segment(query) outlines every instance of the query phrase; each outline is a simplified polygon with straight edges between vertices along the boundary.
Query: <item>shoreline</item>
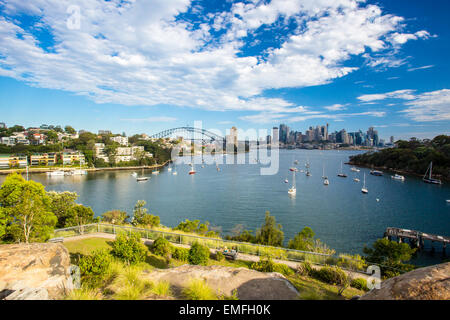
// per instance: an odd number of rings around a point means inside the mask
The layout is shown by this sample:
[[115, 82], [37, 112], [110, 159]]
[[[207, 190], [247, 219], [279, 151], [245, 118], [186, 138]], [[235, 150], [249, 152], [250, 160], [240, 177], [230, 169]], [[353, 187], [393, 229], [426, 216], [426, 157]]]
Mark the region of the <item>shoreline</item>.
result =
[[[349, 161], [345, 163], [343, 164], [345, 164], [363, 168], [379, 170], [385, 172], [387, 171], [393, 173], [397, 173], [405, 175], [408, 175], [420, 178], [423, 178], [423, 175], [414, 172], [398, 169], [376, 166], [360, 164], [353, 162]], [[444, 176], [443, 178], [442, 176], [438, 178], [440, 179], [444, 182], [449, 182], [450, 180], [447, 180]]]
[[[83, 168], [81, 169], [90, 172], [105, 171], [128, 170], [135, 170], [150, 169], [161, 168], [167, 165], [172, 160], [168, 160], [162, 164], [160, 164], [149, 166], [138, 166], [116, 167], [112, 167], [90, 168]], [[70, 171], [79, 169], [79, 167], [71, 167], [67, 168], [57, 167], [48, 167], [46, 168], [29, 168], [27, 173], [46, 173], [46, 172], [59, 170], [64, 171]], [[26, 173], [25, 167], [20, 169], [10, 169], [0, 170], [0, 175], [7, 175], [16, 172], [21, 174]]]

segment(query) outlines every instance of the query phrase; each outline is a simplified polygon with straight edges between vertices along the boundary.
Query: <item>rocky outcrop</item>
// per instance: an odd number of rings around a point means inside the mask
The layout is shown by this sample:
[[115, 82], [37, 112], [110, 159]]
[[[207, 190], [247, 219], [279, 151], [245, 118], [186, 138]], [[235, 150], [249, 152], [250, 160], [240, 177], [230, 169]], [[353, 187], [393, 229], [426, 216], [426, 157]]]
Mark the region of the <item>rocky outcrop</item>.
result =
[[181, 291], [187, 284], [190, 279], [204, 279], [209, 286], [219, 294], [223, 294], [230, 297], [235, 289], [239, 300], [290, 300], [297, 299], [299, 294], [293, 285], [282, 275], [278, 273], [265, 273], [245, 268], [236, 268], [221, 266], [202, 266], [184, 265], [176, 268], [155, 271], [146, 275], [147, 279], [152, 281], [163, 280], [170, 282], [171, 286], [177, 291]]
[[0, 245], [0, 299], [31, 300], [60, 299], [67, 292], [73, 288], [72, 279], [70, 272], [70, 258], [68, 250], [61, 244], [53, 243], [34, 243], [30, 244], [20, 244]]
[[450, 262], [437, 265], [421, 268], [387, 280], [383, 281], [380, 289], [373, 289], [359, 299], [364, 300], [450, 300]]

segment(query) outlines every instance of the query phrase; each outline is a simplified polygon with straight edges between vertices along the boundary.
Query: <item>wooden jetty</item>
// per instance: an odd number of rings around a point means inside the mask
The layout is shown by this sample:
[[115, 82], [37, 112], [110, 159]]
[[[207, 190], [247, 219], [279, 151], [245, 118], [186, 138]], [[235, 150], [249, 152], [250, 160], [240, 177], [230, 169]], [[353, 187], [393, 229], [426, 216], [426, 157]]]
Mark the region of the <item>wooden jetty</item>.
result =
[[390, 241], [393, 237], [397, 238], [399, 243], [403, 242], [405, 239], [409, 239], [410, 243], [411, 243], [418, 247], [419, 249], [424, 247], [424, 241], [427, 240], [431, 241], [433, 243], [435, 242], [442, 243], [444, 252], [448, 243], [450, 245], [450, 237], [446, 236], [435, 235], [413, 230], [392, 227], [388, 227], [384, 233], [384, 237], [387, 237]]

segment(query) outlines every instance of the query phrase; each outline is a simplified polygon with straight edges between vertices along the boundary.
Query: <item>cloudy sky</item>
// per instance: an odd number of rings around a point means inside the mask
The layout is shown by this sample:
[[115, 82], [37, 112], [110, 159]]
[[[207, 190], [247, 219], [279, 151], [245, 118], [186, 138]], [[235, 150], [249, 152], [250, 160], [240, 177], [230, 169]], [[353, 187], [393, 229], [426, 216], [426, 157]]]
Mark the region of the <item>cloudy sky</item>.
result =
[[450, 69], [449, 59], [450, 39], [449, 0], [400, 0], [390, 1], [338, 0], [273, 0], [262, 1], [194, 0], [0, 0], [0, 122], [37, 126], [43, 123], [67, 125], [89, 130], [110, 129], [114, 132], [132, 134], [140, 132], [155, 133], [167, 128], [194, 124], [194, 120], [202, 120], [204, 128], [224, 130], [232, 125], [245, 129], [268, 128], [283, 122], [299, 131], [328, 122], [332, 131], [344, 128], [350, 131], [376, 126], [382, 137], [432, 137], [440, 133], [450, 133]]

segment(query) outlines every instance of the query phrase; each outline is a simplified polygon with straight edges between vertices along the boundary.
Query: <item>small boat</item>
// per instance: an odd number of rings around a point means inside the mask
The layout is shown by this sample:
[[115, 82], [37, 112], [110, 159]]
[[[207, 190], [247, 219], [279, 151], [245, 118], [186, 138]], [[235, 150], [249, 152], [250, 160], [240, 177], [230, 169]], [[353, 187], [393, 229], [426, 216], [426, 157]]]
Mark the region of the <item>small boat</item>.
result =
[[355, 167], [353, 167], [349, 170], [356, 172], [360, 172], [360, 170]]
[[446, 202], [449, 203], [450, 203], [450, 199], [447, 199]]
[[294, 195], [296, 194], [296, 190], [295, 175], [295, 171], [293, 171], [293, 182], [292, 187], [288, 190], [288, 194], [290, 195]]
[[381, 200], [378, 198], [376, 198], [376, 201], [379, 202]]
[[[441, 180], [432, 178], [432, 162], [430, 162], [430, 164], [423, 178], [423, 180], [425, 183], [436, 184], [442, 184]], [[428, 177], [427, 178], [427, 173], [429, 173]]]
[[131, 175], [134, 177], [137, 177], [139, 175], [135, 172], [134, 171]]
[[177, 175], [177, 171], [173, 171], [172, 173], [173, 175]]
[[405, 177], [401, 175], [395, 174], [395, 175], [390, 177], [395, 180], [405, 181]]
[[191, 165], [191, 170], [189, 171], [189, 175], [194, 175], [196, 172], [194, 168], [194, 164], [192, 162]]
[[347, 176], [348, 175], [344, 174], [342, 170], [343, 170], [342, 167], [343, 169], [342, 164], [342, 160], [341, 162], [341, 169], [340, 173], [337, 174], [338, 177], [341, 177], [346, 178]]
[[364, 175], [364, 183], [362, 189], [361, 188], [362, 193], [367, 194], [368, 193], [368, 189], [366, 188], [365, 181], [365, 172]]
[[285, 179], [284, 182], [287, 183], [289, 182], [288, 179]]
[[329, 185], [329, 181], [326, 177], [323, 182], [324, 185]]
[[309, 168], [306, 172], [306, 176], [311, 176], [311, 174], [309, 170]]
[[156, 175], [160, 173], [160, 171], [158, 170], [152, 171], [153, 172], [151, 173]]
[[383, 174], [383, 172], [381, 171], [375, 170], [371, 170], [370, 173], [372, 175], [378, 176], [382, 176]]
[[147, 181], [148, 179], [148, 177], [139, 177], [135, 179], [138, 181], [136, 182]]
[[172, 171], [172, 167], [168, 167], [167, 171], [170, 172]]
[[298, 168], [292, 167], [288, 170], [295, 172], [296, 172], [299, 170], [297, 169]]
[[65, 172], [61, 170], [57, 170], [55, 171], [51, 171], [47, 172], [47, 175], [52, 176], [64, 176], [65, 174]]
[[87, 173], [87, 171], [86, 170], [78, 169], [77, 170], [73, 170], [72, 173], [72, 175], [86, 175]]
[[324, 167], [323, 165], [323, 172], [322, 179], [323, 179], [327, 180], [328, 179], [326, 175], [325, 176]]
[[298, 159], [297, 161], [296, 159], [294, 162], [295, 165], [298, 165], [299, 163]]
[[360, 182], [360, 179], [358, 178], [354, 178], [353, 181], [358, 182]]

